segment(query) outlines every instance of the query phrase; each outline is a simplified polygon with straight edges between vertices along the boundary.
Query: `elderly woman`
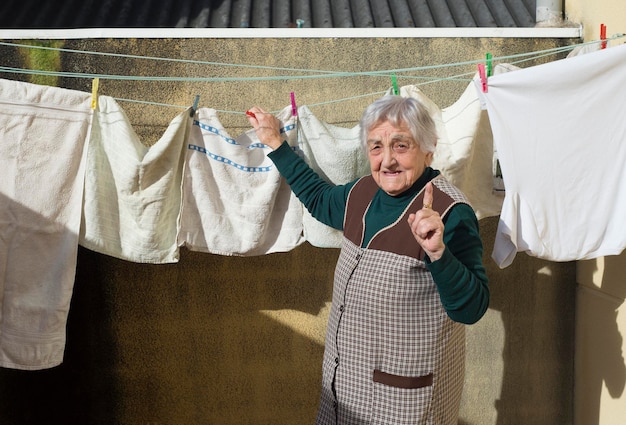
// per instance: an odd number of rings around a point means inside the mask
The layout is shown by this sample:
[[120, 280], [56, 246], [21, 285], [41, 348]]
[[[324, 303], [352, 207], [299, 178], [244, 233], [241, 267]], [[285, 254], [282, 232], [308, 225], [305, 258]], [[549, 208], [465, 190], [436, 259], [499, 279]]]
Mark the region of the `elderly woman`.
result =
[[331, 310], [327, 330], [322, 370], [322, 391], [317, 424], [457, 424], [464, 375], [465, 339], [464, 324], [473, 324], [483, 316], [489, 304], [488, 282], [482, 260], [483, 250], [476, 217], [463, 194], [430, 166], [437, 141], [435, 125], [424, 106], [412, 98], [385, 96], [367, 107], [360, 122], [361, 133], [371, 168], [371, 174], [344, 185], [334, 186], [321, 179], [281, 138], [278, 119], [258, 107], [250, 109], [248, 118], [260, 140], [273, 149], [268, 155], [300, 200], [316, 219], [334, 228], [343, 230], [343, 242], [335, 273]]

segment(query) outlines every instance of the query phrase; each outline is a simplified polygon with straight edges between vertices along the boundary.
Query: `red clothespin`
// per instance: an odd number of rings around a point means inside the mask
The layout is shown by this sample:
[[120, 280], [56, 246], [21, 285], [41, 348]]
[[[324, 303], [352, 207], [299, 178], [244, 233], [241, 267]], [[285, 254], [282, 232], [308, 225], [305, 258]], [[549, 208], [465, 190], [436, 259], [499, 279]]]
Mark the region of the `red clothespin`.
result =
[[295, 98], [295, 93], [291, 91], [290, 95], [292, 110], [292, 116], [297, 116], [298, 114], [298, 112], [296, 103]]
[[600, 27], [600, 38], [602, 41], [601, 45], [601, 49], [605, 49], [607, 45], [606, 38], [606, 26], [605, 24], [601, 24]]
[[482, 89], [483, 93], [487, 93], [488, 91], [487, 77], [486, 74], [485, 65], [481, 63], [482, 64], [478, 64], [478, 70], [482, 85]]

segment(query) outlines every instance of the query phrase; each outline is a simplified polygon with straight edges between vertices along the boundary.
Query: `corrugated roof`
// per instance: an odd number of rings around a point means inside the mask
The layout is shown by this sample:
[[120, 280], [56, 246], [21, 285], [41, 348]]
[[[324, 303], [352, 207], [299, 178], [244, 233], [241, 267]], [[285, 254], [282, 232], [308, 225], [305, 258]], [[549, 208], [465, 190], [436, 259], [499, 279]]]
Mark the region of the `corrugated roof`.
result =
[[296, 26], [317, 28], [420, 27], [531, 27], [535, 26], [536, 0], [134, 0], [4, 0], [0, 6], [0, 29], [122, 28], [280, 28]]

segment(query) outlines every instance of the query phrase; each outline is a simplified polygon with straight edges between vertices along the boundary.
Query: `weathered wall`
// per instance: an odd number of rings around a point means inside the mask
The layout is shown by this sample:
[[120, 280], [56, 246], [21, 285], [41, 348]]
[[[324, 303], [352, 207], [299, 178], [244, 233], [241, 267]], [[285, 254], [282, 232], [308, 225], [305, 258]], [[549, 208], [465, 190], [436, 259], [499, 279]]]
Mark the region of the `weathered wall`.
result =
[[[51, 370], [30, 372], [0, 369], [0, 424], [51, 423], [116, 424], [313, 424], [318, 401], [323, 337], [337, 249], [318, 249], [305, 244], [290, 252], [250, 258], [225, 257], [182, 250], [180, 263], [160, 266], [127, 262], [80, 249], [75, 289], [69, 316], [67, 351], [64, 364]], [[500, 271], [490, 258], [498, 218], [480, 220], [492, 293], [491, 307], [485, 319], [468, 329], [467, 379], [462, 408], [462, 425], [549, 424], [572, 424], [573, 350], [575, 271], [574, 263], [550, 263], [520, 254], [511, 267]], [[473, 61], [490, 52], [496, 57], [546, 49], [579, 40], [495, 39], [321, 39], [307, 39], [75, 40], [64, 43], [65, 48], [241, 64], [342, 71], [371, 71]], [[242, 112], [256, 103], [276, 112], [289, 104], [289, 92], [294, 90], [300, 106], [388, 90], [390, 77], [366, 77], [228, 82], [132, 82], [101, 80], [100, 95], [190, 106], [196, 93], [201, 95], [200, 105], [241, 114], [221, 113], [221, 120], [234, 136], [248, 127]], [[244, 68], [162, 62], [63, 53], [60, 66], [64, 71], [135, 75], [166, 75], [196, 77], [234, 77], [305, 74]], [[148, 145], [156, 141], [178, 110], [168, 107], [122, 103], [137, 132]], [[378, 96], [365, 97], [311, 108], [319, 118], [336, 125], [354, 126], [365, 106]], [[469, 83], [465, 80], [425, 84], [422, 90], [443, 108], [454, 102]], [[440, 68], [419, 74], [440, 77], [475, 72], [475, 64], [457, 68]], [[61, 77], [59, 86], [90, 91], [90, 80]], [[0, 48], [4, 63], [24, 59], [15, 49]], [[398, 74], [399, 85], [423, 82]]]

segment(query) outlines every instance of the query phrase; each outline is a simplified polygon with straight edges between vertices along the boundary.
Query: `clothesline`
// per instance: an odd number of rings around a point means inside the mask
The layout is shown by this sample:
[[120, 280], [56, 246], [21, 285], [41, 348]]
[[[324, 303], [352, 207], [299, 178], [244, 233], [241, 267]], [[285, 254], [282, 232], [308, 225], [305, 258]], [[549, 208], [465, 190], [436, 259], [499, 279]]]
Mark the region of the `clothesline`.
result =
[[[402, 74], [402, 79], [427, 80], [413, 85], [420, 86], [445, 81], [471, 81], [476, 71], [466, 72], [446, 77], [434, 77], [419, 75], [409, 75], [405, 73], [475, 65], [484, 62], [484, 59], [444, 64], [361, 72], [349, 72], [300, 68], [275, 67], [258, 65], [227, 63], [175, 58], [160, 57], [70, 49], [54, 47], [5, 42], [0, 41], [0, 45], [24, 48], [48, 50], [70, 53], [168, 62], [267, 70], [296, 72], [313, 74], [269, 76], [237, 77], [196, 77], [120, 75], [39, 70], [12, 67], [0, 66], [0, 72], [9, 73], [60, 77], [111, 80], [136, 81], [210, 82], [229, 82], [295, 80], [325, 78], [343, 78], [369, 76], [389, 78], [393, 75]], [[493, 64], [506, 61], [514, 65], [573, 50], [578, 47], [599, 43], [600, 39], [589, 42], [536, 51], [491, 58]], [[330, 104], [344, 102], [365, 97], [378, 96], [386, 92], [379, 91], [360, 95], [330, 100], [308, 105], [314, 107]], [[134, 99], [115, 98], [120, 101], [163, 107], [169, 107], [181, 109], [186, 108], [190, 105], [178, 105]], [[217, 112], [238, 115], [244, 115], [241, 111], [220, 110]], [[616, 40], [626, 36], [622, 34], [616, 34], [606, 41]]]
[[[484, 61], [483, 59], [443, 64], [422, 66], [418, 67], [389, 69], [377, 71], [357, 72], [349, 72], [300, 68], [276, 67], [260, 65], [240, 64], [162, 57], [149, 56], [81, 50], [70, 49], [55, 47], [5, 42], [0, 41], [0, 45], [33, 49], [49, 50], [70, 53], [106, 56], [111, 57], [171, 62], [204, 65], [272, 70], [279, 71], [302, 72], [307, 72], [325, 74], [331, 74], [331, 76], [349, 76], [380, 75], [387, 76], [391, 73], [395, 73], [430, 70], [443, 68], [464, 66], [469, 65], [475, 65]], [[550, 55], [570, 50], [578, 46], [597, 43], [600, 41], [595, 39], [595, 41], [560, 47], [493, 58], [494, 61], [504, 61], [511, 62], [512, 60], [528, 56], [534, 57], [534, 56], [546, 54]], [[623, 33], [606, 40], [610, 41], [626, 36]]]

